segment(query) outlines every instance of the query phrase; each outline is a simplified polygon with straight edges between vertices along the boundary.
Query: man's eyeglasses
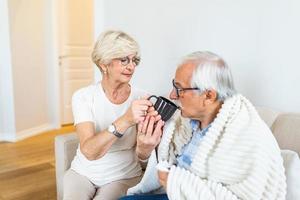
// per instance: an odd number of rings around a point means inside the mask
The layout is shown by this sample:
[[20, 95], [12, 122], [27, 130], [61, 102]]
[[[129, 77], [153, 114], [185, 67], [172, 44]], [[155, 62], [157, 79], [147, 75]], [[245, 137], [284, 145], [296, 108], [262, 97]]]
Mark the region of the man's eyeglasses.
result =
[[131, 61], [134, 65], [135, 66], [139, 65], [140, 61], [140, 58], [136, 57], [133, 57], [131, 60], [128, 56], [126, 57], [120, 58], [116, 58], [117, 60], [121, 60], [120, 61], [123, 66], [127, 66], [130, 62]]
[[173, 78], [172, 83], [174, 88], [176, 92], [177, 98], [179, 98], [180, 94], [185, 91], [188, 90], [200, 90], [200, 89], [196, 87], [192, 88], [181, 88], [177, 86], [174, 79]]

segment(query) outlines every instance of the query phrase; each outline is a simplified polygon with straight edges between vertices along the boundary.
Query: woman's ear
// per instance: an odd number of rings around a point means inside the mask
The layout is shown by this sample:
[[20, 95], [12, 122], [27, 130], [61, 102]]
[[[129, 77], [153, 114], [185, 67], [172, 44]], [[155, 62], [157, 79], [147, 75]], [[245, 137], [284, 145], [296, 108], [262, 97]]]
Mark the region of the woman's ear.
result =
[[105, 74], [107, 73], [107, 66], [103, 64], [99, 64], [99, 67], [101, 71]]

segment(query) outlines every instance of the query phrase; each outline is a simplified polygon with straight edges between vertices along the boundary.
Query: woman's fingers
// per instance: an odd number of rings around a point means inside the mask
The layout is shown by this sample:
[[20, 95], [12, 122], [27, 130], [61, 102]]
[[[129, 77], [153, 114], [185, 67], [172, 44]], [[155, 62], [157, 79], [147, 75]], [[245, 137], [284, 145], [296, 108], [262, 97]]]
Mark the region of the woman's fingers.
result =
[[140, 99], [138, 100], [134, 100], [132, 103], [132, 110], [135, 111], [147, 111], [152, 105], [151, 101], [144, 99]]
[[155, 119], [154, 117], [150, 117], [150, 118], [147, 129], [146, 136], [151, 137], [153, 132]]
[[158, 112], [154, 110], [155, 111], [148, 112], [147, 115], [155, 117], [158, 115]]
[[146, 134], [147, 129], [149, 121], [150, 116], [146, 116], [146, 117], [142, 124], [143, 124], [142, 131], [140, 131], [144, 134]]
[[153, 132], [153, 137], [157, 138], [155, 139], [160, 139], [163, 131], [162, 130], [163, 125], [164, 127], [164, 122], [161, 120], [160, 119], [157, 123], [155, 128]]
[[157, 138], [160, 138], [162, 131], [162, 127], [164, 126], [164, 122], [161, 120], [160, 119], [160, 115], [157, 119], [154, 117], [146, 116], [144, 121], [138, 124], [138, 130], [139, 134], [141, 132], [147, 136], [149, 137], [153, 136]]
[[148, 106], [143, 105], [139, 105], [139, 106], [133, 108], [133, 112], [136, 113], [144, 115], [148, 114], [147, 113]]
[[149, 115], [155, 117], [155, 122], [159, 121], [161, 118], [161, 117], [152, 105], [151, 108], [150, 106], [148, 110], [147, 113], [148, 111], [147, 115]]
[[145, 119], [146, 114], [147, 116], [147, 111], [149, 107], [150, 106], [145, 105], [135, 104], [133, 105], [132, 106], [132, 116], [135, 122], [136, 123], [143, 122]]
[[141, 100], [136, 100], [136, 103], [140, 105], [145, 105], [149, 107], [152, 106], [152, 102], [150, 100], [144, 99], [139, 99]]
[[157, 115], [156, 117], [155, 115], [155, 122], [157, 122], [161, 119], [161, 115]]
[[148, 108], [147, 112], [149, 113], [156, 110], [155, 109], [153, 106], [152, 106]]
[[138, 133], [137, 131], [138, 134], [142, 133], [143, 122], [141, 122], [143, 121], [139, 122], [137, 126], [137, 129]]

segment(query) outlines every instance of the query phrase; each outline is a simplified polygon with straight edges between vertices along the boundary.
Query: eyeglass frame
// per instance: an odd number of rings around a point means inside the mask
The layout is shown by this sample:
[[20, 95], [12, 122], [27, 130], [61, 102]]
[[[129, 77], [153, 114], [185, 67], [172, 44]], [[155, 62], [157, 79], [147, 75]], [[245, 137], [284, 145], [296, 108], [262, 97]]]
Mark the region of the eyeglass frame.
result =
[[191, 88], [178, 88], [178, 86], [176, 86], [175, 81], [173, 78], [172, 83], [174, 90], [175, 88], [177, 98], [181, 97], [180, 96], [180, 92], [190, 90], [199, 90], [201, 89], [197, 87]]
[[[134, 57], [131, 59], [130, 60], [129, 56], [125, 56], [127, 57], [115, 58], [115, 60], [119, 60], [121, 62], [122, 66], [128, 66], [126, 65], [130, 64], [130, 62], [134, 64], [134, 66], [138, 66], [140, 63], [140, 58], [138, 57]], [[125, 59], [127, 60], [124, 60]]]

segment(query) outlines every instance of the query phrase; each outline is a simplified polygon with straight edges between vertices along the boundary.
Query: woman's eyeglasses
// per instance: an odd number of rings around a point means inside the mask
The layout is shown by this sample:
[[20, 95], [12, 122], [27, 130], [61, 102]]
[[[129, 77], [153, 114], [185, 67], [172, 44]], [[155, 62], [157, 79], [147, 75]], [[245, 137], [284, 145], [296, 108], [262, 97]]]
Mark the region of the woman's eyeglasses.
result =
[[120, 61], [123, 66], [127, 66], [130, 62], [130, 60], [133, 64], [135, 66], [139, 65], [140, 61], [140, 58], [134, 57], [131, 59], [127, 56], [127, 57], [120, 58], [116, 58], [117, 60], [121, 60]]
[[200, 89], [196, 87], [192, 88], [181, 88], [177, 86], [174, 79], [173, 78], [172, 83], [174, 88], [176, 92], [177, 98], [179, 98], [180, 94], [185, 91], [188, 90], [200, 90]]

